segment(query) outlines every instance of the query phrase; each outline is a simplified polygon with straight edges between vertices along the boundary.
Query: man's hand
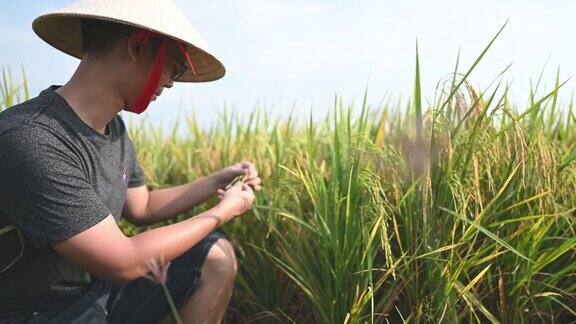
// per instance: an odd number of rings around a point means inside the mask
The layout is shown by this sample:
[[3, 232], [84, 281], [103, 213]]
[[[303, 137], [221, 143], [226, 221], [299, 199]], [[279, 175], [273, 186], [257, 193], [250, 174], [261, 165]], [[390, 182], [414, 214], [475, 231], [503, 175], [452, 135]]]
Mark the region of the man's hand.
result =
[[253, 164], [249, 162], [245, 161], [230, 166], [208, 176], [197, 180], [193, 182], [173, 187], [160, 189], [148, 192], [146, 185], [140, 187], [127, 189], [126, 200], [123, 210], [122, 216], [132, 223], [139, 225], [144, 225], [151, 224], [171, 218], [192, 208], [200, 204], [216, 194], [219, 193], [218, 189], [226, 190], [228, 185], [238, 176], [245, 176], [244, 183], [250, 187], [252, 191], [261, 191], [261, 180]]
[[244, 183], [236, 183], [226, 190], [218, 189], [217, 194], [221, 201], [218, 206], [225, 210], [229, 211], [233, 216], [243, 215], [248, 210], [252, 209], [255, 198], [254, 192], [251, 187]]
[[244, 162], [237, 163], [227, 167], [215, 173], [214, 175], [218, 182], [219, 189], [225, 189], [227, 185], [231, 183], [236, 177], [241, 176], [246, 176], [244, 183], [251, 187], [255, 191], [260, 191], [262, 187], [260, 182], [262, 182], [256, 169], [253, 163], [246, 161], [242, 161]]

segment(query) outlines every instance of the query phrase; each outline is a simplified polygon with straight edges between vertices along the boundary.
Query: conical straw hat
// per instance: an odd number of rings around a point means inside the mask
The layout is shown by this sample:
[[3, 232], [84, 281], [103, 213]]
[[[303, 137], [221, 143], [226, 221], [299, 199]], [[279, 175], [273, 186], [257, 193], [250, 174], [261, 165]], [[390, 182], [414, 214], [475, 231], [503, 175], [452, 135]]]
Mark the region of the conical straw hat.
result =
[[141, 28], [159, 33], [182, 42], [186, 47], [195, 68], [196, 77], [189, 68], [175, 81], [186, 82], [202, 82], [215, 80], [224, 76], [225, 70], [223, 65], [185, 16], [174, 0], [83, 0], [74, 3], [62, 9], [39, 16], [33, 21], [32, 28], [37, 35], [49, 44], [59, 50], [77, 58], [83, 58], [81, 23], [81, 18], [89, 18], [116, 22]]

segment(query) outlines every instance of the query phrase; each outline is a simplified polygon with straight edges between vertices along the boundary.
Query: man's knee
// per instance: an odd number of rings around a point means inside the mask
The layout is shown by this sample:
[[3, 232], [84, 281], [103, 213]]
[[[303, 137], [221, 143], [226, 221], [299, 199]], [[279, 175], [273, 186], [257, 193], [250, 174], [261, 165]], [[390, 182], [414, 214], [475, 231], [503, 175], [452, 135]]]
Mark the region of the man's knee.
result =
[[204, 264], [202, 268], [202, 277], [208, 280], [212, 278], [219, 281], [225, 280], [227, 282], [234, 281], [237, 271], [237, 261], [232, 244], [227, 240], [223, 238], [220, 238], [213, 244], [208, 253]]

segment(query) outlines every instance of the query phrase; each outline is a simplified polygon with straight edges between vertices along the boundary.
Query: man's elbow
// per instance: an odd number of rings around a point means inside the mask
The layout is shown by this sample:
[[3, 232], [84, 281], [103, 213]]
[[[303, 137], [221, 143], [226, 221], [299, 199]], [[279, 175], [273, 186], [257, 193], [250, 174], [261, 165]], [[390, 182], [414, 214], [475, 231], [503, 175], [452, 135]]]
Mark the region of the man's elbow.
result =
[[130, 282], [148, 273], [148, 270], [138, 256], [133, 252], [133, 248], [125, 245], [123, 246], [119, 246], [117, 252], [123, 251], [123, 253], [115, 254], [113, 258], [108, 259], [108, 262], [92, 268], [93, 274], [113, 283], [122, 285]]
[[136, 267], [117, 267], [107, 271], [98, 276], [115, 284], [122, 285], [126, 284], [145, 275], [147, 273]]
[[137, 226], [144, 226], [148, 225], [146, 221], [145, 221], [143, 217], [140, 217], [132, 215], [124, 215], [121, 217], [131, 224]]
[[146, 209], [140, 209], [142, 210], [134, 211], [124, 210], [121, 217], [131, 224], [135, 225], [136, 226], [145, 226], [150, 225], [150, 222], [147, 220], [148, 218]]
[[148, 225], [148, 206], [150, 199], [150, 194], [148, 191], [147, 187], [144, 185], [140, 187], [128, 188], [126, 195], [126, 199], [122, 213], [122, 217], [131, 223], [138, 226]]
[[135, 276], [133, 272], [129, 271], [121, 271], [114, 273], [114, 275], [108, 280], [115, 284], [122, 285], [128, 284], [130, 282], [140, 277], [141, 276]]

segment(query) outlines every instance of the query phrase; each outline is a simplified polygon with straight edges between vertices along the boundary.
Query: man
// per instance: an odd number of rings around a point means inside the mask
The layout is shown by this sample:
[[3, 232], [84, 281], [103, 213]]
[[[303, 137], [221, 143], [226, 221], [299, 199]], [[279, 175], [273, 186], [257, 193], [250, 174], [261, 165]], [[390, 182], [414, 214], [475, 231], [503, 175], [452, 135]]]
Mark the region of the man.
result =
[[[123, 121], [117, 113], [122, 109], [139, 114], [174, 81], [196, 82], [216, 80], [224, 75], [224, 69], [172, 0], [85, 0], [53, 13], [37, 17], [32, 28], [42, 39], [63, 52], [82, 59], [71, 79], [63, 86], [51, 86], [32, 99], [4, 111], [0, 116], [0, 228], [13, 229], [0, 236], [0, 322], [61, 323], [146, 323], [158, 321], [170, 311], [161, 286], [142, 277], [150, 271], [150, 263], [171, 262], [166, 283], [185, 323], [216, 323], [222, 320], [232, 292], [237, 265], [231, 244], [214, 230], [220, 225], [250, 209], [254, 200], [254, 192], [261, 189], [261, 180], [252, 163], [242, 162], [191, 183], [149, 192], [132, 143], [126, 133]], [[130, 238], [123, 235], [115, 222], [121, 217], [137, 225], [150, 224], [171, 218], [201, 203], [215, 194], [221, 199], [217, 206], [184, 221], [145, 232]], [[245, 180], [225, 189], [231, 181], [243, 174]]]

